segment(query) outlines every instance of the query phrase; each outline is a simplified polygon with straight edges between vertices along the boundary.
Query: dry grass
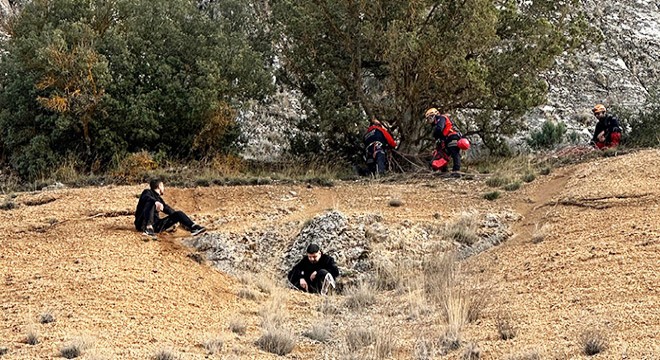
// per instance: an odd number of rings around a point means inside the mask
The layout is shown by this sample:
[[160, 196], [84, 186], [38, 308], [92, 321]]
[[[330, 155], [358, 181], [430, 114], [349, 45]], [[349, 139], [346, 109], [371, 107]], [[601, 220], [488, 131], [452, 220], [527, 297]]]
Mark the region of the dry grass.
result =
[[407, 262], [401, 259], [396, 259], [394, 262], [382, 257], [374, 259], [375, 283], [376, 288], [380, 290], [404, 290], [405, 288], [410, 286], [410, 281], [412, 274], [412, 270], [406, 266]]
[[202, 343], [203, 348], [206, 350], [209, 355], [217, 354], [221, 352], [222, 352], [224, 344], [224, 340], [220, 338], [209, 338]]
[[413, 352], [412, 350], [414, 360], [429, 360], [435, 357], [435, 346], [434, 342], [428, 339], [424, 338], [419, 338], [413, 346]]
[[536, 223], [534, 231], [530, 240], [531, 240], [532, 243], [537, 244], [543, 242], [550, 231], [550, 226], [546, 225], [538, 226], [540, 225]]
[[284, 323], [286, 319], [285, 302], [284, 295], [280, 293], [276, 292], [263, 307], [259, 310], [259, 314], [262, 318], [262, 327], [266, 328], [273, 327], [279, 327]]
[[456, 259], [454, 254], [447, 254], [441, 255], [433, 254], [425, 259], [422, 269], [424, 280], [424, 290], [427, 300], [440, 303], [445, 297], [449, 289], [455, 284], [456, 278]]
[[421, 319], [433, 312], [427, 301], [425, 297], [423, 292], [415, 291], [410, 291], [407, 296], [408, 308], [408, 320], [414, 320]]
[[168, 349], [159, 349], [155, 354], [152, 359], [155, 360], [178, 360], [179, 358], [174, 352]]
[[459, 218], [455, 221], [446, 225], [444, 229], [443, 234], [446, 239], [470, 246], [479, 240], [479, 237], [477, 233], [479, 222], [478, 214], [474, 213], [462, 213]]
[[330, 299], [330, 297], [323, 297], [322, 302], [318, 305], [318, 310], [325, 315], [336, 315], [341, 313], [341, 307], [333, 303]]
[[477, 360], [481, 358], [481, 350], [476, 343], [469, 343], [464, 350], [462, 357], [463, 360]]
[[394, 330], [391, 326], [381, 325], [376, 331], [376, 336], [374, 344], [374, 359], [385, 359], [390, 357], [394, 350], [396, 345], [396, 338], [394, 334]]
[[363, 281], [356, 285], [347, 289], [345, 293], [346, 297], [345, 303], [348, 308], [355, 310], [360, 310], [366, 307], [370, 307], [372, 305], [376, 303], [376, 290], [374, 286], [367, 282]]
[[449, 352], [459, 349], [461, 346], [461, 329], [450, 325], [446, 329], [440, 339], [440, 345], [442, 349], [442, 354], [445, 355]]
[[509, 314], [499, 313], [496, 318], [496, 326], [500, 340], [509, 340], [514, 338], [517, 334], [516, 330], [512, 323], [513, 322], [511, 317]]
[[362, 348], [370, 345], [376, 341], [377, 336], [374, 330], [370, 328], [360, 327], [356, 327], [354, 328], [349, 328], [346, 334], [346, 343], [350, 351], [356, 351]]
[[452, 289], [445, 298], [443, 305], [444, 315], [446, 321], [449, 327], [458, 331], [460, 331], [468, 322], [468, 316], [470, 304], [470, 300], [468, 296], [466, 296], [466, 292], [456, 289]]
[[37, 330], [33, 328], [28, 328], [26, 336], [24, 340], [25, 343], [31, 345], [35, 345], [39, 344], [40, 340], [40, 338], [39, 334]]
[[246, 334], [247, 326], [242, 320], [238, 319], [234, 319], [230, 322], [229, 326], [230, 330], [234, 333], [239, 334], [237, 335], [242, 335]]
[[584, 354], [590, 356], [598, 354], [606, 350], [607, 346], [607, 339], [605, 335], [601, 331], [597, 330], [586, 330], [581, 334], [580, 339], [580, 346]]
[[331, 324], [328, 322], [322, 322], [317, 324], [313, 324], [311, 328], [303, 333], [303, 337], [304, 336], [313, 340], [324, 343], [328, 341], [331, 337]]
[[66, 344], [63, 348], [60, 349], [60, 356], [67, 359], [71, 359], [76, 358], [80, 356], [88, 349], [92, 346], [93, 342], [91, 339], [84, 337], [73, 339], [70, 343]]
[[237, 296], [240, 298], [254, 301], [258, 299], [258, 294], [254, 291], [250, 289], [243, 288], [238, 291]]
[[271, 327], [266, 329], [263, 335], [258, 339], [256, 343], [262, 350], [282, 356], [291, 352], [295, 347], [296, 343], [296, 339], [292, 332], [279, 327]]

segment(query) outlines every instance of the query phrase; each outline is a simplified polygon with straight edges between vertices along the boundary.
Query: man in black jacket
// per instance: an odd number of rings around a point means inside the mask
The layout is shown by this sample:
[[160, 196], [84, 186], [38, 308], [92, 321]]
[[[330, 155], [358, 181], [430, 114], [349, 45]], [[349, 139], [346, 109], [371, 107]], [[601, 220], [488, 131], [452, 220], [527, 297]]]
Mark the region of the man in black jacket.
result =
[[339, 271], [334, 259], [330, 256], [322, 253], [318, 245], [311, 243], [306, 250], [306, 254], [292, 269], [288, 274], [288, 279], [293, 285], [299, 289], [307, 292], [318, 293], [326, 295], [330, 287], [335, 288], [335, 280], [339, 275]]
[[[149, 182], [150, 188], [143, 191], [139, 199], [135, 214], [135, 219], [134, 224], [137, 230], [143, 232], [146, 236], [155, 237], [157, 233], [170, 229], [179, 223], [194, 236], [199, 235], [207, 230], [203, 227], [194, 223], [183, 211], [176, 211], [165, 203], [161, 196], [164, 194], [165, 187], [162, 181], [158, 179], [154, 179]], [[158, 212], [164, 212], [167, 216], [160, 218]]]

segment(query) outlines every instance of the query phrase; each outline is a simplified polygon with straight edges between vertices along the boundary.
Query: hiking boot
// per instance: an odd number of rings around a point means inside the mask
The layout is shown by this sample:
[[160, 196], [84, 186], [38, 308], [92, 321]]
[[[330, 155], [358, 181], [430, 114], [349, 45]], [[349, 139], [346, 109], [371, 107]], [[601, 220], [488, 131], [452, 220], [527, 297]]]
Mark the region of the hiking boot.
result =
[[148, 227], [144, 229], [143, 235], [144, 235], [153, 239], [156, 239], [157, 237], [153, 229], [153, 228]]
[[195, 224], [194, 224], [191, 229], [190, 231], [192, 236], [196, 236], [205, 232], [206, 232], [206, 228], [202, 226]]
[[323, 283], [320, 294], [326, 296], [328, 293], [331, 288], [334, 290], [336, 288], [336, 284], [334, 279], [332, 275], [329, 272], [325, 277]]

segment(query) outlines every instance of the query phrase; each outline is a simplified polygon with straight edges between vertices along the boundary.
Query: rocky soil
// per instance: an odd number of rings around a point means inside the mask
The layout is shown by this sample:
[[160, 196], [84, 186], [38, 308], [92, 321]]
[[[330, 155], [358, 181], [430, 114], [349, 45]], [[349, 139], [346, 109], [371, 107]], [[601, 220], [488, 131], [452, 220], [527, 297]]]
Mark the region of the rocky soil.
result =
[[[288, 331], [297, 343], [286, 359], [333, 359], [378, 358], [411, 359], [461, 358], [478, 353], [481, 359], [533, 358], [584, 359], [581, 337], [586, 331], [596, 331], [607, 340], [599, 359], [657, 359], [660, 354], [658, 343], [660, 283], [657, 273], [660, 263], [660, 150], [649, 150], [561, 168], [491, 202], [482, 197], [491, 190], [482, 179], [419, 178], [402, 183], [367, 181], [341, 183], [331, 188], [284, 185], [166, 189], [165, 199], [211, 229], [206, 235], [191, 239], [183, 229], [160, 236], [158, 241], [147, 240], [133, 230], [131, 214], [143, 185], [78, 189], [50, 189], [33, 193], [5, 194], [0, 215], [0, 359], [59, 359], [61, 349], [73, 341], [86, 343], [82, 359], [146, 359], [166, 348], [181, 359], [226, 358], [277, 358], [255, 344], [272, 323]], [[309, 241], [316, 241], [337, 258], [342, 268], [343, 292], [324, 298], [287, 289], [281, 278]], [[452, 267], [459, 285], [480, 310], [473, 320], [460, 325], [452, 342], [447, 342], [451, 321], [447, 319], [447, 303], [434, 301], [432, 285], [445, 278], [419, 272], [449, 251], [457, 251], [459, 260]], [[376, 283], [368, 305], [356, 306], [353, 284]], [[330, 336], [325, 343], [303, 336], [315, 324], [326, 325]], [[366, 347], [352, 348], [357, 330], [371, 331], [377, 340]], [[475, 236], [467, 239], [448, 235], [457, 223], [474, 227]], [[210, 355], [203, 345], [210, 338], [223, 343], [217, 355]], [[503, 318], [516, 334], [506, 341], [500, 336]], [[30, 333], [40, 340], [35, 346], [25, 343]], [[42, 322], [43, 315], [52, 315], [54, 322]], [[244, 324], [245, 332], [231, 331]]]

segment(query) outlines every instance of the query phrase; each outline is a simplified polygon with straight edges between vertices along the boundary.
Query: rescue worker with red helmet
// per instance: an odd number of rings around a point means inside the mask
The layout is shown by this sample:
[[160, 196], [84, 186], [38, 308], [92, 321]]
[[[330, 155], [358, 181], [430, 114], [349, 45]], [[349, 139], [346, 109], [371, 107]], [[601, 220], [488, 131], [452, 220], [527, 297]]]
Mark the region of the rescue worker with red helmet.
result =
[[380, 175], [385, 173], [388, 165], [387, 156], [387, 151], [390, 149], [394, 149], [397, 147], [397, 143], [387, 129], [377, 118], [372, 118], [370, 126], [364, 135], [363, 140], [365, 145], [367, 166], [370, 174], [376, 174]]
[[596, 104], [592, 110], [593, 114], [598, 120], [591, 142], [596, 148], [601, 149], [614, 148], [618, 146], [621, 138], [621, 127], [618, 118], [612, 114], [608, 113], [606, 107], [601, 104]]
[[460, 171], [461, 165], [461, 157], [459, 143], [465, 149], [469, 148], [469, 142], [463, 138], [461, 134], [450, 119], [448, 115], [442, 114], [435, 108], [430, 108], [425, 113], [426, 122], [433, 127], [433, 136], [436, 141], [436, 147], [431, 165], [434, 170], [439, 170], [446, 172], [448, 168], [448, 162], [450, 158], [453, 160], [452, 171]]

